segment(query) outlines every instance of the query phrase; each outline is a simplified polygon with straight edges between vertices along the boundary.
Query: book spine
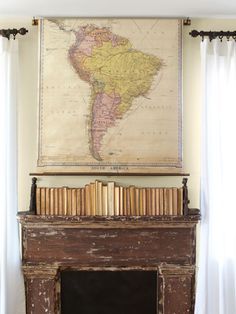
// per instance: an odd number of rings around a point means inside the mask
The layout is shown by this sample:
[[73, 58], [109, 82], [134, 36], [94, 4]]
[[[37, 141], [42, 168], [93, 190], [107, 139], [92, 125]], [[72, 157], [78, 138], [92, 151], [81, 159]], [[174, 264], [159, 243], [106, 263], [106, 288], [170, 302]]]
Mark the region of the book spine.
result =
[[130, 186], [129, 188], [128, 186], [126, 195], [127, 207], [127, 216], [130, 216], [131, 214], [131, 207], [130, 192]]
[[76, 216], [77, 212], [76, 208], [77, 206], [76, 207], [77, 203], [76, 194], [76, 189], [72, 189], [71, 192], [72, 202], [72, 204], [71, 208], [72, 206], [71, 214], [72, 216]]
[[141, 187], [139, 190], [139, 202], [140, 206], [139, 215], [142, 216], [144, 215], [143, 206], [143, 193]]
[[173, 215], [176, 215], [174, 216], [178, 215], [178, 190], [177, 188], [173, 188]]
[[160, 200], [159, 205], [160, 207], [159, 206], [160, 210], [160, 215], [164, 215], [164, 190], [165, 189], [161, 188], [159, 190], [159, 198]]
[[135, 216], [135, 188], [134, 186], [130, 186], [130, 204], [131, 216]]
[[168, 198], [169, 210], [168, 214], [171, 215], [173, 215], [173, 190], [174, 189], [170, 188], [168, 190]]
[[114, 182], [108, 182], [108, 214], [109, 216], [113, 216], [114, 214], [114, 191], [115, 185], [114, 187]]
[[142, 188], [142, 194], [143, 206], [142, 204], [143, 210], [143, 215], [147, 215], [147, 206], [146, 193], [146, 189], [144, 188]]
[[67, 192], [67, 187], [63, 187], [62, 190], [62, 196], [63, 200], [62, 198], [63, 202], [62, 204], [63, 208], [63, 213], [61, 214], [66, 215], [67, 215], [68, 211], [68, 207]]
[[50, 196], [50, 215], [55, 215], [55, 206], [54, 202], [55, 204], [54, 193], [55, 188], [54, 190], [54, 188], [50, 188], [49, 190]]
[[135, 216], [140, 216], [140, 197], [139, 188], [135, 188]]
[[46, 199], [45, 188], [41, 188], [41, 199], [40, 197], [41, 201], [41, 215], [46, 215]]
[[68, 188], [67, 191], [67, 215], [71, 216], [72, 214], [72, 192], [70, 188]]
[[91, 204], [90, 199], [91, 201], [90, 194], [90, 186], [87, 184], [85, 187], [85, 214], [86, 216], [90, 216], [91, 214], [90, 210], [91, 208]]
[[151, 212], [154, 217], [156, 214], [156, 193], [155, 188], [151, 188]]
[[46, 215], [50, 215], [50, 192], [49, 188], [46, 188], [45, 191], [46, 205], [45, 209], [46, 211]]
[[96, 194], [95, 183], [90, 183], [90, 192], [91, 190], [90, 197], [91, 211], [91, 215], [94, 216], [97, 214], [96, 211]]
[[105, 186], [102, 186], [102, 200], [103, 198], [102, 207], [102, 212], [104, 216], [108, 216], [108, 198], [107, 185], [103, 185]]
[[125, 186], [123, 189], [123, 215], [126, 216], [128, 215], [127, 210], [127, 189]]
[[59, 214], [59, 190], [60, 189], [56, 188], [54, 190], [54, 214], [57, 215]]
[[164, 215], [168, 215], [168, 205], [169, 207], [168, 200], [169, 200], [168, 197], [169, 197], [168, 194], [168, 188], [164, 188], [163, 190], [164, 192]]
[[150, 216], [152, 215], [151, 204], [151, 188], [147, 188], [146, 191], [146, 195], [147, 211], [147, 215]]
[[119, 188], [117, 185], [115, 188], [115, 213], [114, 211], [115, 216], [119, 216], [119, 212], [120, 202], [119, 204], [120, 200], [120, 195], [119, 195], [120, 193]]
[[59, 207], [58, 212], [59, 210], [59, 215], [62, 216], [63, 214], [63, 189], [61, 188], [60, 187], [58, 192], [59, 196], [58, 194], [59, 200]]
[[102, 215], [102, 182], [99, 181], [98, 184], [98, 201], [97, 199], [98, 203], [98, 215]]
[[82, 188], [81, 191], [81, 215], [84, 216], [85, 216], [85, 188]]
[[36, 192], [36, 213], [37, 215], [41, 215], [41, 188], [39, 187], [37, 187]]
[[76, 190], [76, 214], [79, 216], [81, 216], [82, 212], [81, 207], [81, 190], [82, 189], [78, 188]]
[[155, 196], [156, 200], [155, 205], [156, 205], [155, 210], [155, 215], [160, 215], [160, 199], [159, 195], [160, 196], [159, 192], [159, 188], [156, 188], [155, 191]]
[[124, 215], [123, 201], [124, 193], [124, 188], [122, 187], [120, 187], [120, 192], [119, 194], [120, 198], [119, 202], [120, 206], [119, 211], [119, 215], [122, 216]]
[[179, 188], [178, 191], [178, 215], [183, 215], [183, 188]]

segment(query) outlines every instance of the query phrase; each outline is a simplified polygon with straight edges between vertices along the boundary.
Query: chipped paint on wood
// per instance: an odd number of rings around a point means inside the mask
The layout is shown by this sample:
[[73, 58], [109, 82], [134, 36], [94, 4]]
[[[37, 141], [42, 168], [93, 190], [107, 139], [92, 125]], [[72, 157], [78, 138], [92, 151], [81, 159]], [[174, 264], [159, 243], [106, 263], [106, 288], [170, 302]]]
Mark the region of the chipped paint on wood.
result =
[[153, 270], [157, 272], [158, 281], [157, 314], [181, 314], [194, 313], [195, 268], [196, 228], [197, 220], [196, 216], [187, 218], [175, 217], [160, 219], [142, 219], [135, 217], [127, 219], [105, 219], [73, 217], [44, 217], [21, 215], [17, 217], [22, 225], [23, 267], [26, 289], [27, 313], [38, 314], [43, 313], [60, 314], [60, 272], [64, 270], [87, 270], [98, 271], [102, 270], [111, 271], [138, 270], [142, 271]]

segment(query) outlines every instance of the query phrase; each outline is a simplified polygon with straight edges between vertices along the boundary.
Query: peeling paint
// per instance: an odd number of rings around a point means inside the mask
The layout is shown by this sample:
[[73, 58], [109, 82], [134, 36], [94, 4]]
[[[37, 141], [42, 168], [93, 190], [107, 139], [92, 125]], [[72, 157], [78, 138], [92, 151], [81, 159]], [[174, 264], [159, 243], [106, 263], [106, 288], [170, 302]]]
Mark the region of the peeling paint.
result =
[[159, 314], [177, 314], [194, 313], [195, 262], [197, 217], [183, 217], [158, 219], [138, 217], [115, 219], [111, 217], [88, 218], [78, 217], [30, 217], [26, 215], [19, 218], [22, 225], [23, 268], [26, 287], [27, 305], [27, 313], [38, 314], [45, 313], [60, 314], [60, 271], [68, 269], [78, 270], [82, 269], [95, 271], [104, 270], [109, 271], [135, 269], [142, 271], [151, 269], [157, 271], [158, 277], [158, 294], [157, 298]]

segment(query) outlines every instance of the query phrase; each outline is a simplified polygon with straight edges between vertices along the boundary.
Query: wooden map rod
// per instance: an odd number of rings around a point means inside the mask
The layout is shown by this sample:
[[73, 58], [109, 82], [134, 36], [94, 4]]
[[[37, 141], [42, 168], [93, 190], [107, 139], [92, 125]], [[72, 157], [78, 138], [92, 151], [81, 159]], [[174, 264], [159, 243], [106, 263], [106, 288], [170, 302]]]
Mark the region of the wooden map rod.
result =
[[173, 173], [148, 173], [129, 173], [109, 172], [63, 172], [34, 172], [36, 173], [31, 173], [28, 175], [33, 176], [190, 176], [190, 174], [188, 173], [177, 172]]

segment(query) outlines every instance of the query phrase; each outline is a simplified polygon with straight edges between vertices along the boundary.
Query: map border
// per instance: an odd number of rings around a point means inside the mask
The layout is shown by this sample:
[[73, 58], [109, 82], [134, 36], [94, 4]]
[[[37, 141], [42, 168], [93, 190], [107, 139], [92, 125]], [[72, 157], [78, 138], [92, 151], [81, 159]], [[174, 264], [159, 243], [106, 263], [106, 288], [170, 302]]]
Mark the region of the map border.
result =
[[[39, 106], [38, 123], [38, 153], [37, 166], [38, 170], [49, 171], [66, 172], [97, 173], [120, 173], [127, 174], [138, 173], [142, 174], [169, 173], [183, 173], [183, 131], [182, 127], [183, 119], [183, 111], [182, 80], [182, 76], [183, 72], [182, 65], [182, 21], [181, 19], [174, 19], [178, 21], [178, 105], [177, 103], [178, 111], [178, 161], [176, 162], [171, 161], [164, 163], [139, 163], [135, 162], [129, 163], [116, 162], [115, 164], [111, 162], [102, 162], [100, 165], [98, 161], [93, 163], [89, 162], [44, 162], [41, 152], [42, 134], [42, 128], [43, 128], [41, 116], [42, 112], [42, 91], [43, 81], [42, 77], [43, 67], [41, 60], [42, 56], [41, 52], [43, 43], [43, 33], [44, 21], [48, 18], [43, 18], [39, 20], [39, 77], [38, 102]], [[132, 19], [130, 18], [147, 20], [152, 18], [142, 17], [76, 17], [76, 19]], [[58, 17], [57, 19], [70, 19], [70, 17]], [[167, 21], [171, 19], [163, 19]], [[73, 16], [71, 19], [75, 19]]]

